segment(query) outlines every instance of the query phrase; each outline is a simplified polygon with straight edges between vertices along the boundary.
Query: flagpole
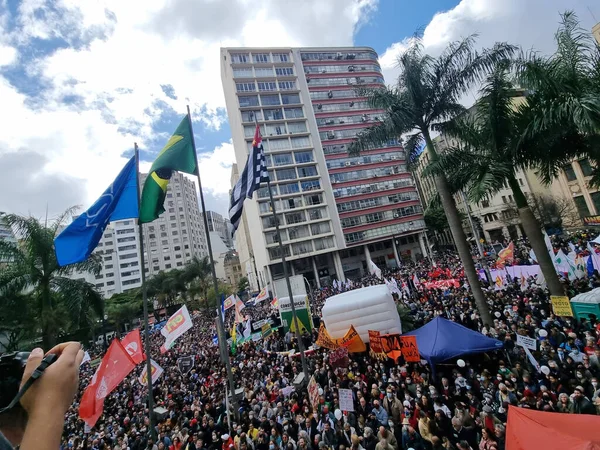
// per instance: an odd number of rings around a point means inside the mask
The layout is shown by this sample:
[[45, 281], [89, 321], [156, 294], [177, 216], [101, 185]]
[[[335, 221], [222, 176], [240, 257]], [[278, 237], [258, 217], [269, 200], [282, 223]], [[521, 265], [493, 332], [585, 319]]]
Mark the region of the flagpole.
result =
[[[270, 176], [267, 176], [267, 188], [271, 205], [271, 209], [274, 220], [276, 231], [276, 235], [278, 239], [279, 248], [281, 255], [283, 270], [292, 312], [292, 325], [295, 324], [298, 328], [298, 321], [290, 280], [282, 241], [280, 231], [275, 204], [271, 191]], [[298, 345], [301, 356], [302, 369], [304, 374], [305, 381], [307, 384], [309, 380], [308, 373], [308, 368], [304, 351], [304, 345], [299, 330], [297, 330], [298, 340]], [[254, 119], [257, 126], [259, 126], [257, 119], [255, 115]], [[260, 127], [258, 131], [260, 134]]]
[[[271, 191], [270, 178], [267, 178], [267, 187], [269, 194], [269, 198], [271, 203], [271, 207], [275, 224], [276, 231], [276, 235], [278, 239], [282, 262], [284, 275], [286, 282], [288, 294], [292, 311], [292, 325], [295, 324], [298, 329], [298, 322], [291, 285], [289, 278], [288, 270], [283, 246], [280, 231], [275, 205]], [[308, 384], [309, 377], [308, 376], [308, 369], [306, 359], [304, 352], [304, 345], [299, 330], [297, 329], [298, 346], [301, 354], [302, 369], [304, 374], [305, 380]]]
[[[207, 216], [199, 168], [198, 158], [196, 148], [189, 105], [187, 105], [187, 114], [196, 166], [196, 170], [195, 174], [197, 177], [205, 232], [212, 275], [216, 301], [218, 302], [219, 296], [218, 280], [216, 274], [216, 270], [213, 255]], [[235, 392], [235, 383], [233, 377], [229, 355], [229, 349], [225, 348], [226, 343], [224, 327], [224, 318], [222, 315], [221, 305], [217, 305], [217, 333], [219, 345], [224, 356], [224, 361], [231, 393], [235, 416], [237, 417], [239, 409], [237, 398]]]
[[[148, 303], [145, 270], [144, 241], [143, 234], [143, 225], [138, 214], [138, 229], [140, 245], [140, 253], [141, 265], [140, 269], [142, 285], [143, 311], [145, 348], [148, 397], [148, 401], [150, 428], [150, 436], [156, 441], [156, 431], [154, 425], [154, 403], [152, 377], [151, 352], [151, 347], [150, 343]], [[139, 151], [137, 143], [134, 143], [136, 164], [136, 177], [137, 197], [139, 202], [141, 197], [140, 182], [139, 159]]]

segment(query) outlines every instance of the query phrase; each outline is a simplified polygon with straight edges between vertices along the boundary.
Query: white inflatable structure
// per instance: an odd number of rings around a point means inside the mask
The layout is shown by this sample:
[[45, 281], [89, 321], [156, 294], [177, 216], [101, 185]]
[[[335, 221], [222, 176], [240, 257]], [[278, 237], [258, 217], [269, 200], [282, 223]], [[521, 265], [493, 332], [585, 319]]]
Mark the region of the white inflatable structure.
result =
[[401, 324], [394, 300], [386, 285], [376, 285], [345, 292], [328, 298], [322, 310], [322, 314], [326, 329], [332, 338], [340, 338], [344, 336], [352, 324], [365, 344], [369, 341], [368, 330], [379, 331], [383, 334], [402, 333]]

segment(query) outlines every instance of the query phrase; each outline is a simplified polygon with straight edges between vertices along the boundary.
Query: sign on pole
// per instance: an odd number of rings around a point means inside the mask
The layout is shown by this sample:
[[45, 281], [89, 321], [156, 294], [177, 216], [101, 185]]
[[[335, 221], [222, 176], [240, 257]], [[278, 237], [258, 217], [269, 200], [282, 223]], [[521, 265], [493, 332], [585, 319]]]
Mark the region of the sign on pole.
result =
[[567, 296], [551, 296], [551, 301], [554, 314], [558, 316], [569, 317], [573, 317], [573, 313], [572, 309], [571, 304]]
[[354, 412], [354, 407], [352, 391], [351, 389], [345, 389], [339, 388], [339, 403], [341, 411], [347, 411]]
[[193, 368], [194, 364], [194, 357], [192, 356], [186, 356], [178, 358], [177, 362], [177, 366], [181, 373], [185, 375], [186, 374]]
[[521, 335], [517, 334], [517, 338], [516, 343], [521, 346], [530, 350], [534, 350], [535, 352], [537, 346], [536, 339]]
[[308, 301], [308, 297], [305, 295], [295, 295], [293, 300], [296, 312], [297, 321], [294, 321], [289, 297], [279, 298], [279, 310], [282, 323], [284, 329], [284, 333], [286, 333], [290, 330], [301, 335], [305, 330], [310, 333], [312, 329], [312, 321]]

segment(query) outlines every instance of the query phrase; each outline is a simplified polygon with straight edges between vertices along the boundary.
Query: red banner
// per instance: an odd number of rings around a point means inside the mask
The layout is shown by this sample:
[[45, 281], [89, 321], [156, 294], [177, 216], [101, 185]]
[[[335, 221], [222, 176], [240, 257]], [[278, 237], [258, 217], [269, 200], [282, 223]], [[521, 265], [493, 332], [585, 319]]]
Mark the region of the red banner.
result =
[[444, 288], [453, 287], [457, 288], [460, 287], [460, 283], [455, 279], [448, 279], [446, 280], [439, 280], [431, 282], [424, 282], [423, 285], [428, 289], [439, 289]]

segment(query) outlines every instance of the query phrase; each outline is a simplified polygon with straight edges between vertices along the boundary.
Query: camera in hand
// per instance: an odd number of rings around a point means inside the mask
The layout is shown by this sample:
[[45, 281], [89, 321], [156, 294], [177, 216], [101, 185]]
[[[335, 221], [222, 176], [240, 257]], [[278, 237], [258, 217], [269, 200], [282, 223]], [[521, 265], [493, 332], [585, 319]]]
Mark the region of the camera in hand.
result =
[[4, 408], [10, 404], [19, 391], [21, 382], [26, 364], [29, 356], [29, 352], [15, 352], [0, 356], [0, 409]]

